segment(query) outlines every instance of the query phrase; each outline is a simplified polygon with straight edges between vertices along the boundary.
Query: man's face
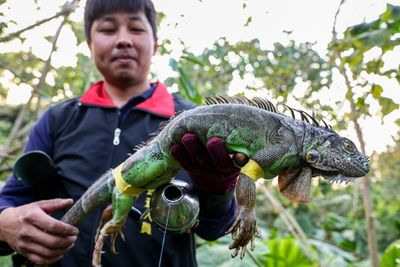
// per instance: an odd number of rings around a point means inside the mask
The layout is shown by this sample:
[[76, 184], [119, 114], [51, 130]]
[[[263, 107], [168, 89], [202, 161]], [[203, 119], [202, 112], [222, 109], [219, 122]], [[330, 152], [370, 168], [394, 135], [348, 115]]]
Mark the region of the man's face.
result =
[[97, 67], [104, 77], [106, 81], [115, 85], [124, 87], [141, 83], [146, 82], [151, 62], [151, 59], [155, 52], [157, 45], [153, 35], [152, 29], [146, 17], [143, 12], [137, 13], [127, 13], [118, 12], [106, 15], [93, 22], [90, 32], [91, 39], [88, 43], [94, 60]]

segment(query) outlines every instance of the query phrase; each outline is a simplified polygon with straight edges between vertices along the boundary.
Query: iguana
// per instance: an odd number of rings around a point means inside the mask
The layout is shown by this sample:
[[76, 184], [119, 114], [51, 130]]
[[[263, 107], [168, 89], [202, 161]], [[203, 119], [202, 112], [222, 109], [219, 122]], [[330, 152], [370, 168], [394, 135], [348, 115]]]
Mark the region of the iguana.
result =
[[108, 171], [99, 178], [68, 211], [61, 220], [74, 225], [83, 219], [90, 212], [108, 202], [112, 202], [111, 208], [105, 210], [102, 220], [107, 221], [98, 232], [92, 262], [94, 266], [100, 266], [101, 252], [106, 236], [110, 235], [114, 251], [115, 238], [119, 232], [123, 238], [121, 229], [135, 201], [144, 190], [156, 188], [170, 181], [180, 169], [180, 165], [170, 154], [171, 145], [179, 142], [183, 134], [187, 132], [195, 133], [204, 144], [212, 137], [218, 137], [224, 140], [226, 149], [233, 155], [233, 162], [242, 168], [235, 189], [238, 208], [235, 220], [228, 232], [232, 234], [233, 241], [228, 248], [233, 249], [232, 258], [241, 253], [241, 259], [245, 254], [245, 248], [250, 241], [252, 251], [254, 247], [254, 237], [257, 233], [255, 210], [256, 186], [254, 181], [260, 178], [269, 179], [278, 176], [279, 188], [283, 195], [292, 200], [302, 202], [308, 201], [311, 187], [311, 178], [315, 176], [323, 176], [326, 180], [350, 182], [354, 178], [366, 175], [370, 167], [369, 159], [358, 151], [353, 142], [335, 133], [326, 123], [322, 126], [311, 116], [304, 112], [299, 111], [300, 119], [295, 118], [293, 109], [290, 109], [292, 117], [278, 112], [270, 101], [258, 98], [244, 101], [236, 99], [218, 97], [207, 99], [207, 104], [181, 113], [173, 118], [160, 132], [116, 168]]

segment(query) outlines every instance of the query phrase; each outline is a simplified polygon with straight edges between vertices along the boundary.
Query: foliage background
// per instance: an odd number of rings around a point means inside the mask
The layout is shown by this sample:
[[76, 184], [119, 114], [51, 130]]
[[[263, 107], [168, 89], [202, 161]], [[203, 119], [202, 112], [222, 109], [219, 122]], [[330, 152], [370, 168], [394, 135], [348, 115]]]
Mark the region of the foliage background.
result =
[[[371, 158], [372, 170], [368, 177], [349, 186], [333, 185], [322, 180], [315, 180], [312, 192], [312, 201], [306, 205], [289, 202], [277, 192], [276, 181], [259, 183], [257, 198], [257, 216], [262, 235], [256, 241], [256, 250], [242, 261], [230, 258], [228, 249], [229, 237], [225, 237], [213, 242], [197, 241], [199, 266], [379, 266], [400, 266], [400, 256], [398, 240], [400, 236], [400, 213], [398, 188], [400, 184], [400, 138], [398, 134], [386, 135], [378, 130], [373, 133], [366, 131], [368, 122], [374, 122], [377, 128], [391, 124], [398, 130], [399, 122], [399, 107], [400, 57], [395, 58], [400, 48], [400, 5], [387, 5], [383, 12], [376, 13], [374, 19], [351, 25], [339, 33], [336, 27], [340, 12], [345, 12], [345, 1], [337, 2], [338, 9], [332, 24], [331, 39], [322, 53], [316, 43], [294, 41], [290, 29], [284, 33], [287, 37], [287, 42], [274, 41], [267, 49], [259, 38], [243, 41], [234, 41], [219, 36], [212, 45], [198, 51], [180, 39], [178, 54], [173, 48], [175, 41], [167, 38], [159, 40], [160, 47], [156, 59], [158, 64], [163, 64], [166, 68], [162, 74], [159, 69], [151, 75], [156, 79], [165, 76], [165, 82], [174, 90], [196, 103], [201, 103], [201, 97], [219, 94], [268, 97], [282, 110], [282, 104], [288, 103], [297, 108], [314, 111], [338, 131], [347, 135], [352, 135], [364, 152], [371, 137], [387, 139], [389, 145], [382, 151], [374, 151]], [[84, 3], [74, 0], [45, 13], [43, 1], [25, 1], [37, 18], [32, 25], [19, 25], [13, 18], [15, 11], [9, 8], [11, 0], [0, 0], [0, 182], [5, 180], [11, 171], [13, 163], [20, 153], [30, 129], [36, 119], [45, 108], [58, 102], [81, 94], [90, 83], [100, 78], [86, 51], [79, 8]], [[255, 23], [249, 6], [256, 6], [252, 1], [239, 1], [242, 11], [240, 19], [245, 27]], [[159, 21], [161, 37], [166, 22], [171, 23], [172, 14], [160, 12]], [[77, 62], [67, 66], [58, 63], [57, 58], [64, 53], [73, 58]], [[19, 104], [11, 103], [12, 94], [26, 92], [26, 99]], [[36, 39], [45, 44], [40, 51], [36, 51], [32, 42]], [[10, 257], [2, 257], [0, 261], [0, 266], [10, 266]], [[207, 1], [186, 0], [197, 5], [207, 4]], [[74, 40], [74, 47], [64, 45], [67, 39]], [[41, 33], [33, 37], [31, 33]], [[181, 23], [178, 17], [175, 24]]]

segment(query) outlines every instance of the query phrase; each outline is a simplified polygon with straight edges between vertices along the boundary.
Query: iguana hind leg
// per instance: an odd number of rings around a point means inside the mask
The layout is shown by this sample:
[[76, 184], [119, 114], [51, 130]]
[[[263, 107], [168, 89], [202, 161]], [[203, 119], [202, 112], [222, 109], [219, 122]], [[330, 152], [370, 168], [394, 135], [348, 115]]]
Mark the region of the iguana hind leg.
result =
[[254, 250], [255, 247], [254, 240], [255, 235], [258, 235], [258, 230], [256, 221], [255, 210], [256, 191], [256, 187], [255, 183], [251, 178], [246, 175], [241, 173], [238, 180], [236, 187], [236, 198], [238, 206], [238, 209], [235, 220], [233, 224], [227, 232], [232, 234], [233, 242], [230, 244], [229, 249], [236, 249], [231, 255], [232, 257], [236, 257], [241, 250], [240, 258], [242, 259], [245, 255], [245, 251], [246, 247], [249, 242], [251, 243], [251, 250]]
[[115, 186], [112, 193], [112, 218], [110, 215], [110, 210], [106, 209], [102, 217], [102, 221], [107, 221], [98, 233], [94, 250], [92, 262], [93, 266], [100, 266], [102, 249], [106, 238], [111, 235], [111, 250], [115, 253], [115, 240], [118, 233], [122, 233], [121, 229], [124, 224], [133, 204], [143, 190], [156, 188], [163, 184], [167, 183], [179, 171], [179, 165], [168, 155], [164, 155], [161, 151], [158, 143], [154, 143], [152, 146], [148, 146], [138, 151], [130, 157], [127, 160], [112, 171], [115, 179]]
[[98, 225], [102, 229], [99, 231], [97, 231], [95, 247], [93, 252], [92, 265], [96, 267], [101, 267], [101, 257], [102, 249], [104, 245], [105, 240], [109, 235], [111, 238], [111, 249], [114, 254], [115, 252], [115, 241], [118, 234], [124, 239], [122, 232], [122, 228], [129, 213], [131, 209], [132, 205], [134, 201], [137, 197], [126, 195], [119, 193], [115, 187], [114, 189], [112, 203], [112, 218], [111, 215], [110, 208], [106, 208], [101, 219], [101, 223], [106, 220], [104, 226]]

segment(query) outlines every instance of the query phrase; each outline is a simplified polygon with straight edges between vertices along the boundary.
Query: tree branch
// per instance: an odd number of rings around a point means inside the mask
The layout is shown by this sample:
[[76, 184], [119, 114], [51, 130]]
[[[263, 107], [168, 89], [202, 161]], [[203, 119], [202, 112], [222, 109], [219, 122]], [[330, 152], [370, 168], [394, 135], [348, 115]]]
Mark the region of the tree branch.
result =
[[1, 166], [4, 162], [4, 155], [8, 155], [12, 145], [17, 137], [27, 113], [28, 113], [31, 101], [35, 97], [37, 93], [40, 93], [44, 86], [47, 75], [51, 68], [51, 59], [54, 52], [56, 48], [56, 44], [62, 28], [66, 21], [67, 18], [66, 15], [57, 30], [52, 42], [52, 47], [47, 60], [46, 59], [45, 65], [42, 71], [42, 75], [37, 85], [34, 89], [27, 103], [23, 107], [19, 113], [15, 121], [8, 138], [6, 142], [0, 152]]
[[[363, 198], [364, 210], [365, 210], [364, 214], [367, 221], [368, 233], [368, 245], [372, 267], [378, 267], [378, 254], [375, 228], [373, 218], [372, 206], [372, 202], [370, 193], [369, 188], [369, 177], [365, 176], [361, 181], [361, 190]], [[335, 64], [338, 69], [340, 73], [344, 78], [347, 89], [347, 94], [350, 105], [351, 110], [350, 112], [352, 121], [354, 125], [358, 140], [359, 140], [361, 151], [365, 156], [365, 144], [363, 136], [362, 130], [358, 121], [359, 117], [356, 111], [356, 106], [354, 100], [354, 96], [350, 80], [343, 62], [343, 58], [340, 51], [334, 48], [332, 58], [333, 56], [333, 64]], [[337, 11], [335, 15], [334, 23], [332, 31], [332, 42], [333, 44], [337, 43], [337, 35], [336, 28], [337, 18], [341, 8], [345, 0], [341, 0]], [[336, 58], [340, 60], [339, 64], [334, 63]]]
[[296, 239], [300, 242], [301, 246], [302, 249], [306, 256], [311, 260], [313, 259], [312, 255], [310, 252], [312, 249], [307, 237], [303, 230], [296, 220], [274, 196], [269, 190], [265, 185], [263, 191], [271, 203], [273, 207], [275, 207], [279, 212], [279, 214], [284, 222], [287, 226], [289, 230]]
[[[361, 187], [361, 191], [363, 196], [363, 200], [365, 212], [365, 217], [367, 222], [368, 232], [368, 245], [370, 253], [371, 259], [371, 267], [378, 267], [378, 253], [376, 237], [373, 214], [372, 201], [370, 192], [369, 187], [369, 176], [367, 175], [360, 180]], [[351, 110], [351, 115], [352, 119], [360, 145], [361, 151], [364, 155], [366, 154], [365, 147], [365, 143], [360, 125], [358, 122], [358, 116], [356, 110], [356, 106], [353, 97], [353, 93], [351, 89], [350, 82], [348, 77], [344, 70], [341, 70], [343, 77], [344, 75], [346, 85], [348, 90], [350, 106]]]
[[44, 19], [39, 21], [16, 32], [11, 33], [8, 35], [0, 38], [0, 43], [9, 41], [17, 37], [24, 32], [32, 29], [51, 20], [52, 20], [61, 16], [67, 16], [74, 11], [75, 7], [75, 2], [77, 2], [78, 1], [73, 1], [65, 4], [62, 8], [60, 12], [59, 12], [55, 15]]
[[334, 17], [334, 21], [332, 29], [332, 40], [337, 40], [337, 33], [336, 29], [337, 19], [340, 12], [340, 10], [345, 1], [346, 0], [341, 0], [341, 2], [340, 2]]
[[31, 85], [30, 81], [28, 81], [20, 75], [15, 71], [6, 65], [4, 63], [0, 62], [0, 67], [11, 72], [14, 76], [21, 80], [22, 83], [27, 83], [25, 84]]
[[1, 167], [0, 170], [0, 174], [4, 173], [5, 172], [10, 173], [13, 169], [13, 167], [11, 165], [7, 164], [6, 165]]

